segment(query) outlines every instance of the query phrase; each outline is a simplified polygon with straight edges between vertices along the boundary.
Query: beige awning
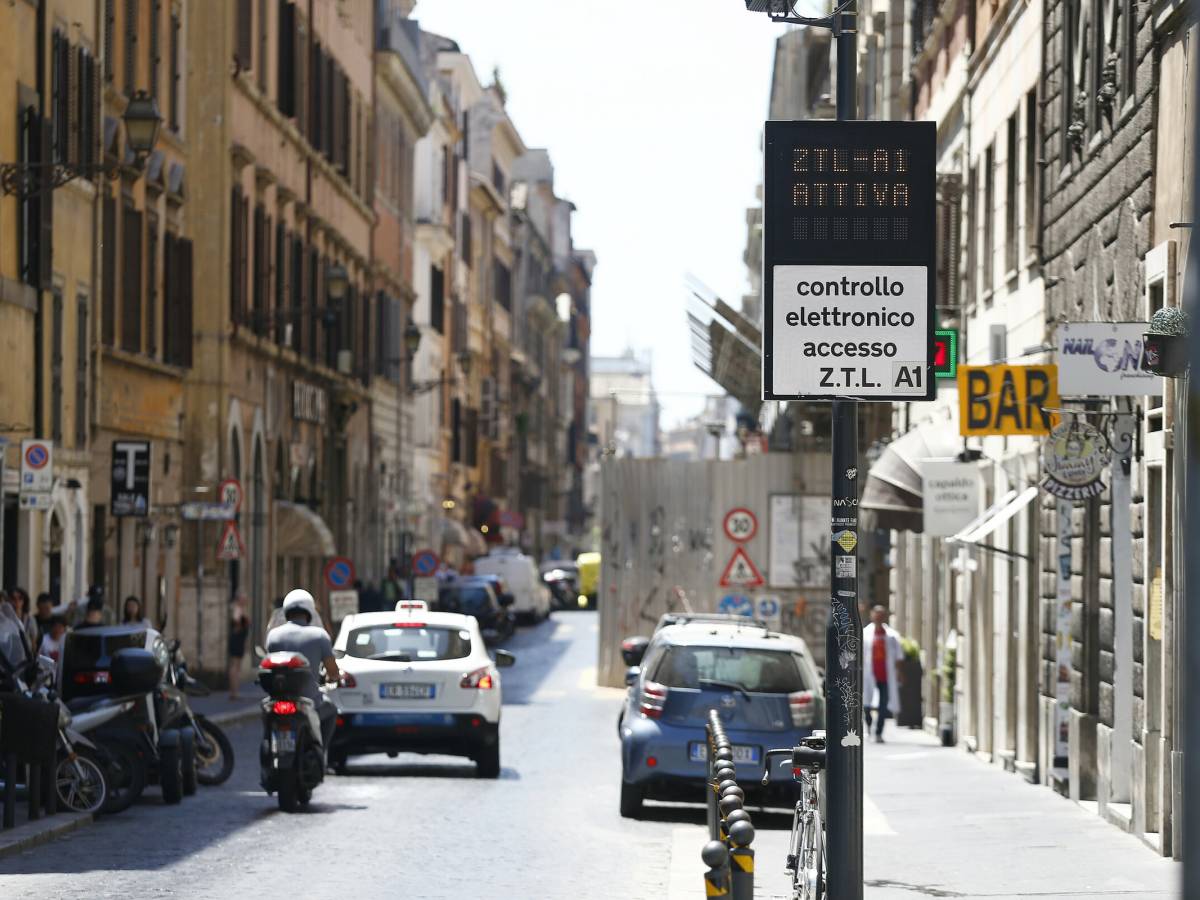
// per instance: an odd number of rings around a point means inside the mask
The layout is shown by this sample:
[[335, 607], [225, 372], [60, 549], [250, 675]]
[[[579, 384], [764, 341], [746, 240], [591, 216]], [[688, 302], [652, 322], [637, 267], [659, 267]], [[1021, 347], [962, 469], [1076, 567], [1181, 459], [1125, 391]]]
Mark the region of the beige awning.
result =
[[280, 557], [311, 557], [328, 558], [336, 555], [336, 545], [331, 531], [320, 515], [308, 507], [288, 501], [275, 501], [275, 554]]

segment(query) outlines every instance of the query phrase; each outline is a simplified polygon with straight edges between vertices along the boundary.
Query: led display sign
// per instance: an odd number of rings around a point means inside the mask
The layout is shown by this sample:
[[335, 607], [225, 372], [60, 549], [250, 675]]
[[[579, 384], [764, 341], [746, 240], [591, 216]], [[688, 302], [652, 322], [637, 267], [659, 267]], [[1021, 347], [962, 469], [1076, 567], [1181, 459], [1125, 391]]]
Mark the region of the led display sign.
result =
[[927, 122], [800, 121], [767, 123], [765, 151], [764, 313], [763, 394], [765, 399], [822, 399], [919, 400], [933, 397], [935, 237], [935, 125]]

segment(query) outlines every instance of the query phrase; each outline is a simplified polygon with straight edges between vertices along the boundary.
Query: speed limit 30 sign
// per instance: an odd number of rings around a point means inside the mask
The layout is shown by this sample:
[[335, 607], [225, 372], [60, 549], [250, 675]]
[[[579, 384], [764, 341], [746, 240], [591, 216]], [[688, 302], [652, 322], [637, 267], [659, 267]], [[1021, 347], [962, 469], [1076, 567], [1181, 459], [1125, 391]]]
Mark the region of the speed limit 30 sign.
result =
[[935, 126], [932, 122], [818, 121], [767, 122], [765, 190], [763, 397], [769, 400], [923, 400], [934, 396], [933, 363], [935, 312]]
[[731, 510], [726, 514], [723, 523], [723, 530], [728, 539], [736, 543], [744, 543], [752, 540], [757, 531], [758, 525], [757, 520], [753, 512], [748, 509], [739, 507]]

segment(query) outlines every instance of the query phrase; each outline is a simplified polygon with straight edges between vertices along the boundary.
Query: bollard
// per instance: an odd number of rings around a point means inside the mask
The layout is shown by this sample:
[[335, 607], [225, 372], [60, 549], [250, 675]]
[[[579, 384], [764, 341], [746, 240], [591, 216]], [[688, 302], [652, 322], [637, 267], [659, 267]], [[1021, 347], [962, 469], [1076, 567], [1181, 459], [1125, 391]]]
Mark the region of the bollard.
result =
[[35, 764], [31, 764], [25, 767], [28, 802], [28, 820], [33, 821], [41, 818], [42, 810], [42, 789], [43, 785], [42, 766]]
[[723, 843], [719, 841], [709, 841], [702, 850], [702, 860], [710, 869], [704, 876], [706, 897], [729, 897], [731, 890], [731, 875], [729, 867], [729, 852]]
[[5, 782], [4, 793], [3, 828], [10, 829], [15, 826], [16, 794], [16, 784], [18, 776], [18, 768], [17, 757], [15, 753], [6, 753], [4, 757], [5, 770], [4, 775]]
[[754, 900], [754, 852], [749, 845], [752, 841], [755, 833], [752, 825], [747, 819], [729, 823], [728, 827], [730, 840], [734, 847], [730, 852], [729, 866], [731, 874], [731, 895], [734, 900]]

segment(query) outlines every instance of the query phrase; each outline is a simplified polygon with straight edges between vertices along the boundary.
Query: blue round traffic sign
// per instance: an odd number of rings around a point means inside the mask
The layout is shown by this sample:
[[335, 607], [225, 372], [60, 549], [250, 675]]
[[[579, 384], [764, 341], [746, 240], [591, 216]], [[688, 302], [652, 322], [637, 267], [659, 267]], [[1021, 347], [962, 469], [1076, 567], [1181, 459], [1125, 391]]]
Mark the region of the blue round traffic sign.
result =
[[324, 576], [329, 589], [344, 589], [353, 583], [355, 576], [355, 571], [352, 561], [344, 557], [335, 557], [328, 562], [324, 569]]
[[33, 469], [40, 469], [45, 466], [49, 458], [49, 453], [44, 444], [34, 443], [29, 445], [26, 450], [25, 457], [27, 465]]
[[433, 575], [436, 572], [439, 562], [437, 554], [433, 550], [427, 549], [415, 552], [412, 558], [412, 570], [417, 576], [426, 577]]

